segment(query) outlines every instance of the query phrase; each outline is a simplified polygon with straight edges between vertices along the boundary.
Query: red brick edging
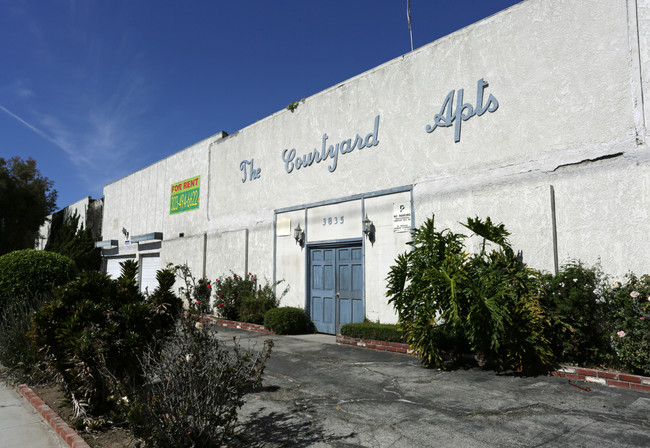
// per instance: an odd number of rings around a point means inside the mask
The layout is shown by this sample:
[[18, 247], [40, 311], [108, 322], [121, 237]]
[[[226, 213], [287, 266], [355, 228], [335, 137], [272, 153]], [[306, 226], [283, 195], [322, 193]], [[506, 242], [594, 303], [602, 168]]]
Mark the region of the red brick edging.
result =
[[413, 352], [408, 344], [396, 342], [389, 342], [369, 339], [355, 338], [338, 334], [340, 335], [336, 335], [336, 340], [337, 344], [348, 345], [377, 350], [401, 353], [406, 354], [413, 354]]
[[[554, 376], [606, 386], [637, 390], [645, 392], [650, 392], [650, 377], [600, 370], [568, 366], [563, 366], [549, 373]], [[413, 352], [408, 344], [389, 342], [358, 338], [353, 338], [342, 335], [336, 335], [336, 342], [340, 344], [348, 345], [370, 349], [403, 353], [413, 354]]]
[[638, 390], [646, 392], [650, 392], [650, 377], [600, 370], [585, 368], [568, 366], [564, 366], [550, 373], [551, 375], [559, 377], [564, 377], [570, 380], [575, 380], [608, 386], [621, 388]]
[[57, 433], [66, 444], [72, 448], [90, 448], [90, 446], [53, 410], [33, 391], [26, 385], [24, 384], [17, 387], [18, 390], [23, 396]]
[[241, 322], [222, 319], [214, 316], [203, 315], [202, 320], [207, 323], [211, 323], [218, 326], [230, 327], [231, 328], [241, 329], [275, 335], [275, 332], [267, 329], [262, 325]]
[[[650, 377], [600, 370], [568, 366], [563, 366], [549, 373], [553, 376], [562, 377], [572, 380], [582, 381], [606, 386], [637, 390], [650, 393]], [[407, 354], [414, 354], [409, 344], [351, 337], [338, 334], [335, 339], [337, 344], [346, 345], [370, 349]], [[259, 325], [226, 320], [211, 316], [204, 316], [204, 321], [223, 326], [272, 334], [277, 334], [267, 329], [263, 325]]]

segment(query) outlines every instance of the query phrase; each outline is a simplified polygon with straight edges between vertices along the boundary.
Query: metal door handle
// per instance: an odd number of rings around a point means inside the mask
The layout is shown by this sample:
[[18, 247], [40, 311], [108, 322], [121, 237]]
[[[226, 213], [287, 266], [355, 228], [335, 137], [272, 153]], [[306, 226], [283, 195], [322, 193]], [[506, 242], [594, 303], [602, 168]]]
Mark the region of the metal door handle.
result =
[[340, 296], [339, 292], [336, 292], [335, 296], [337, 297], [335, 298], [340, 298]]

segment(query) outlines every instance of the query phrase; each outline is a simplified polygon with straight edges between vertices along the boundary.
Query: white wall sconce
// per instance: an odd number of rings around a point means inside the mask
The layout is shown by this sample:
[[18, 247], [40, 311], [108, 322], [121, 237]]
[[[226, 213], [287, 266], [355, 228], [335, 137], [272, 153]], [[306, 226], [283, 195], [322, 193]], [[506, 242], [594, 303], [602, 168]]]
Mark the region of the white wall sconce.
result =
[[375, 227], [372, 221], [368, 218], [367, 213], [366, 214], [365, 218], [362, 222], [362, 228], [363, 232], [367, 238], [368, 238], [371, 243], [374, 243], [375, 239]]
[[294, 230], [294, 239], [295, 239], [297, 244], [298, 244], [302, 247], [304, 244], [305, 232], [301, 228], [299, 223], [296, 228]]

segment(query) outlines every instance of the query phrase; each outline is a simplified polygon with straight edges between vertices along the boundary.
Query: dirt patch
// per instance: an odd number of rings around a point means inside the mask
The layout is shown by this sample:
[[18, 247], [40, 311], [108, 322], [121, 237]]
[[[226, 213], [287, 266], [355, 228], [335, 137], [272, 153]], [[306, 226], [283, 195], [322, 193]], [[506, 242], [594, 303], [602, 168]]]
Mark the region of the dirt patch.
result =
[[[137, 444], [138, 440], [128, 429], [117, 427], [108, 427], [100, 430], [92, 431], [85, 431], [77, 430], [77, 433], [93, 448], [134, 448], [145, 445]], [[61, 388], [55, 385], [49, 385], [45, 386], [35, 386], [31, 389], [71, 427], [74, 428], [73, 419], [74, 412], [72, 404], [66, 397]]]

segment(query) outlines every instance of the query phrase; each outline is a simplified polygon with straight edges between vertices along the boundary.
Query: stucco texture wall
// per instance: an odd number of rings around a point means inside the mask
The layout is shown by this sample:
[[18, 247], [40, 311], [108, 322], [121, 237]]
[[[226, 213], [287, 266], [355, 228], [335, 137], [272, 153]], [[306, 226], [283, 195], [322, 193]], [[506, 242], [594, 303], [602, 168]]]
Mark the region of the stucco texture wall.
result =
[[[512, 233], [511, 241], [531, 266], [551, 272], [554, 264], [549, 186], [554, 185], [556, 198], [558, 253], [561, 262], [578, 258], [591, 264], [600, 260], [605, 271], [618, 276], [631, 269], [642, 273], [650, 264], [645, 249], [648, 232], [648, 157], [646, 124], [649, 71], [650, 4], [648, 0], [529, 0], [305, 99], [294, 112], [283, 110], [228, 136], [218, 134], [105, 187], [104, 239], [123, 239], [122, 226], [134, 234], [163, 231], [162, 259], [180, 263], [194, 247], [186, 237], [206, 238], [205, 251], [194, 263], [211, 279], [229, 271], [252, 271], [260, 278], [283, 279], [292, 287], [283, 304], [305, 306], [306, 257], [290, 235], [275, 236], [274, 219], [288, 216], [293, 224], [305, 221], [304, 210], [282, 213], [276, 211], [412, 185], [416, 226], [433, 213], [439, 226], [466, 230], [457, 223], [475, 215], [503, 222]], [[377, 229], [376, 242], [365, 246], [366, 315], [374, 320], [395, 319], [383, 296], [385, 274], [397, 253], [402, 251], [408, 236], [393, 234], [389, 198], [366, 198], [366, 207]], [[354, 217], [354, 227], [307, 229], [307, 243], [361, 237], [361, 206], [346, 202], [307, 209], [311, 220], [342, 211]], [[200, 209], [169, 215], [170, 184], [201, 175]], [[437, 121], [454, 120], [450, 126], [426, 130]]]

